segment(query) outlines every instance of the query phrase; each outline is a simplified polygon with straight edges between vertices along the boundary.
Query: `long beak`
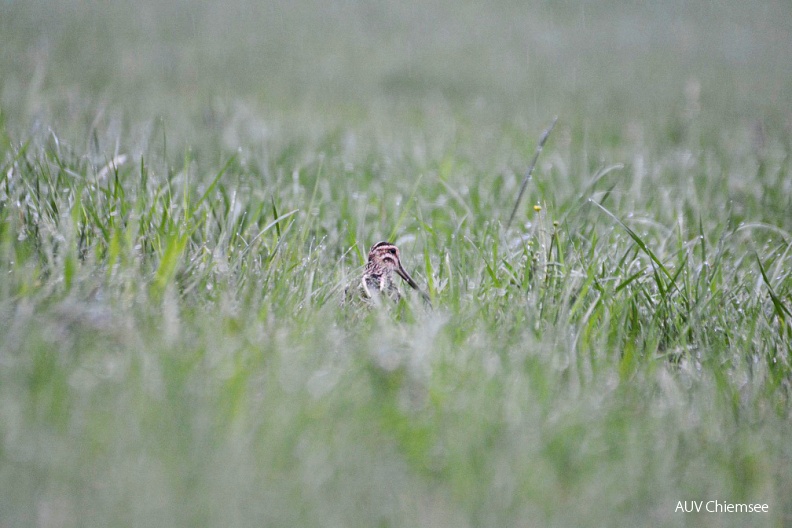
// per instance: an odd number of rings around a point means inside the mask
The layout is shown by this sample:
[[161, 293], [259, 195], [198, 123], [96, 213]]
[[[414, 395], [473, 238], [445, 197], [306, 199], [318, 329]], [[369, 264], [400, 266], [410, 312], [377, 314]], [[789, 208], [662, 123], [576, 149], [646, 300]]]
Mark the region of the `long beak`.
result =
[[430, 297], [425, 292], [421, 290], [417, 284], [407, 272], [400, 263], [398, 267], [395, 271], [408, 285], [420, 293], [424, 300], [431, 304]]

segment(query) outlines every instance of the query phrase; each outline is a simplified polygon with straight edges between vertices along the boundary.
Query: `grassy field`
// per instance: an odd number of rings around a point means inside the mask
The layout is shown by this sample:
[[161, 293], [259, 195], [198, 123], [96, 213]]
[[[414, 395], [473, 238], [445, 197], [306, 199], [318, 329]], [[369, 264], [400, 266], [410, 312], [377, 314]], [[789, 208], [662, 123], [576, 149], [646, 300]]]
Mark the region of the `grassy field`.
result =
[[[0, 10], [0, 528], [110, 526], [530, 527], [535, 526], [792, 526], [792, 6], [787, 2], [691, 2], [337, 1], [272, 2], [188, 0], [127, 2], [4, 0]], [[400, 246], [405, 266], [432, 297], [432, 310], [412, 291], [397, 305], [371, 310], [339, 305], [344, 287], [358, 277], [369, 245], [386, 238]], [[555, 115], [559, 118], [510, 229], [505, 225], [538, 140]], [[768, 513], [679, 513], [678, 502], [767, 503]]]

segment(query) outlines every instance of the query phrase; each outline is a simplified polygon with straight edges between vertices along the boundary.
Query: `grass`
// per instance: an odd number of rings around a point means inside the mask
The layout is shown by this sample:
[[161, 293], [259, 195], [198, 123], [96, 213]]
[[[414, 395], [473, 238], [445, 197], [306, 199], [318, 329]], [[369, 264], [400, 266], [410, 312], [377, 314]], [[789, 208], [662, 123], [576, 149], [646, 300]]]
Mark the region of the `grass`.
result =
[[[63, 0], [49, 10], [35, 2], [9, 2], [1, 27], [8, 40], [0, 57], [0, 334], [0, 526], [353, 526], [788, 525], [792, 519], [792, 311], [790, 137], [792, 78], [783, 44], [789, 35], [788, 8], [770, 3], [754, 10], [735, 2], [718, 11], [607, 2], [598, 6], [422, 3], [388, 4], [305, 3], [291, 8], [231, 2], [221, 10], [212, 3], [93, 7]], [[432, 297], [432, 311], [413, 293], [397, 306], [371, 312], [338, 305], [344, 287], [357, 276], [369, 245], [384, 238], [399, 244], [407, 268]], [[678, 500], [768, 503], [768, 514], [675, 514]], [[560, 116], [510, 228], [505, 227], [539, 136], [556, 113]]]

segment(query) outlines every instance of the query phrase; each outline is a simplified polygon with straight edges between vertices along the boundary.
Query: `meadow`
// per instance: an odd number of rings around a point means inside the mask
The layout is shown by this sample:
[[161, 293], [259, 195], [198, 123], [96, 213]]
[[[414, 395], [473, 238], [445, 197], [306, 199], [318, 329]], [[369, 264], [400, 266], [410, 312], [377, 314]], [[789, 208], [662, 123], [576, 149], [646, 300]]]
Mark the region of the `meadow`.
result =
[[[505, 527], [518, 526], [791, 526], [792, 511], [792, 7], [788, 2], [575, 2], [446, 0], [285, 2], [6, 0], [0, 4], [0, 520], [0, 528], [103, 526]], [[341, 304], [344, 287], [359, 279], [369, 246], [382, 239], [398, 244], [406, 268], [432, 299], [432, 309], [407, 287], [402, 302], [371, 309]], [[681, 513], [678, 503], [709, 500], [769, 505], [766, 513]], [[540, 136], [558, 116], [512, 224], [506, 224]]]

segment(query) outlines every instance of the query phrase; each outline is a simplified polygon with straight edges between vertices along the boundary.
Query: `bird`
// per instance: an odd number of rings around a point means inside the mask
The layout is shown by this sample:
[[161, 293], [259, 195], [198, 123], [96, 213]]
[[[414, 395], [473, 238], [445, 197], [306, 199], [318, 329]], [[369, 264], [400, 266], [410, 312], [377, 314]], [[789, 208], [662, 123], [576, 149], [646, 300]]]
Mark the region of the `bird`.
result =
[[401, 298], [401, 294], [393, 276], [394, 272], [412, 288], [419, 292], [424, 300], [431, 304], [429, 296], [423, 291], [404, 268], [400, 259], [400, 252], [397, 246], [387, 241], [382, 241], [373, 245], [369, 251], [367, 261], [358, 288], [360, 296], [367, 301], [379, 302], [379, 297], [386, 297], [397, 303]]

